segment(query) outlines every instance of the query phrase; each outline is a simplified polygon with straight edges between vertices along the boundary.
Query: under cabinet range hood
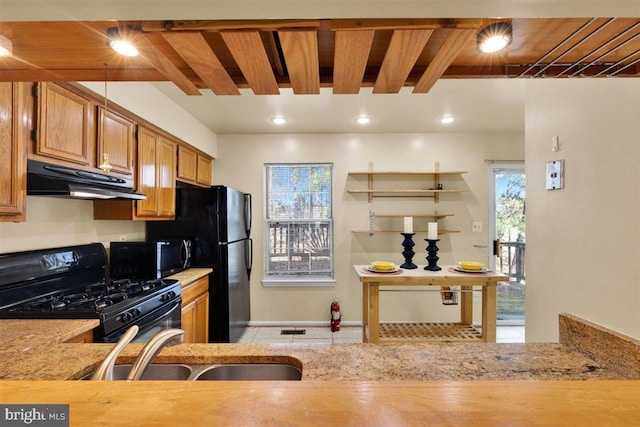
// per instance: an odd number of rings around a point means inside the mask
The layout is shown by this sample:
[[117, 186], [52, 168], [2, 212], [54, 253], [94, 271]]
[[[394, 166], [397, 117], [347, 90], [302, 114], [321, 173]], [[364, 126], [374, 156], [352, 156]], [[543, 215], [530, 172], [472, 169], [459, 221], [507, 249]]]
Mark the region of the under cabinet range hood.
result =
[[45, 163], [33, 160], [28, 160], [27, 167], [27, 195], [94, 200], [99, 199], [122, 199], [145, 200], [147, 195], [134, 191], [133, 186], [133, 180], [129, 178], [124, 178]]

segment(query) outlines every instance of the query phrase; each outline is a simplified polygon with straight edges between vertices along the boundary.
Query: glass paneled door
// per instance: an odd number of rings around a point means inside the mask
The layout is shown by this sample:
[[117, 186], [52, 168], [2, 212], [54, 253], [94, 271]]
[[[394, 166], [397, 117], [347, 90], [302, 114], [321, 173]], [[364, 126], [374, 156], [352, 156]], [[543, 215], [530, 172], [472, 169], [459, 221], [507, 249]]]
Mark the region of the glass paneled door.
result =
[[520, 163], [491, 163], [490, 209], [491, 207], [489, 237], [495, 239], [491, 242], [493, 247], [490, 263], [491, 268], [510, 276], [508, 282], [502, 282], [498, 284], [497, 297], [497, 323], [504, 325], [524, 325], [525, 319], [525, 241], [525, 175], [524, 164]]

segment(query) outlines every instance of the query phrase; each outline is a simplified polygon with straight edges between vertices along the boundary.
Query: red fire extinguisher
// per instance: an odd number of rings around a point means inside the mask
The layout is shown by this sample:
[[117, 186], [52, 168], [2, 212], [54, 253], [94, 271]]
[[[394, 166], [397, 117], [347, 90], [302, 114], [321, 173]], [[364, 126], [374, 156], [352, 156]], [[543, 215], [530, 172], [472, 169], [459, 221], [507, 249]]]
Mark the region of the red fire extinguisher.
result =
[[337, 300], [334, 300], [331, 304], [330, 310], [331, 312], [331, 332], [335, 332], [340, 330], [340, 324], [341, 318], [340, 307]]

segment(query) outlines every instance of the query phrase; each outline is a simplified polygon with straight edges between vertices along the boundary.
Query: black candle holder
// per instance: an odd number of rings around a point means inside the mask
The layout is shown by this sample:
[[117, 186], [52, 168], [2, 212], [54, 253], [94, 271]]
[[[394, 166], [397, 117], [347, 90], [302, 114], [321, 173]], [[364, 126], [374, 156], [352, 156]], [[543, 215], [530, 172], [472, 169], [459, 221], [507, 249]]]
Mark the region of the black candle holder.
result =
[[429, 243], [426, 249], [428, 254], [426, 258], [428, 265], [423, 268], [426, 270], [433, 271], [437, 271], [441, 270], [441, 267], [437, 266], [437, 262], [440, 258], [437, 256], [438, 248], [436, 244], [440, 239], [430, 240], [432, 239], [424, 239]]
[[400, 267], [404, 269], [416, 269], [417, 265], [413, 264], [412, 259], [415, 254], [412, 248], [416, 245], [412, 239], [412, 236], [416, 233], [400, 233], [405, 237], [402, 243], [404, 250], [402, 253], [405, 259], [405, 261]]

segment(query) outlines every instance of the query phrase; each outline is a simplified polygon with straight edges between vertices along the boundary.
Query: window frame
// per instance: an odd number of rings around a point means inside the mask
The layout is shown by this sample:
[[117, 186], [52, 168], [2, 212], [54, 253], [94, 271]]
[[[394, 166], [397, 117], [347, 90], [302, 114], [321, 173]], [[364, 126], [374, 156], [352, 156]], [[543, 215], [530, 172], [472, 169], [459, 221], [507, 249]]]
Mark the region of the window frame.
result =
[[[334, 192], [333, 183], [333, 163], [327, 162], [301, 162], [299, 163], [265, 163], [263, 168], [264, 186], [264, 226], [263, 253], [264, 263], [262, 284], [266, 287], [275, 286], [293, 287], [298, 286], [308, 287], [313, 286], [335, 286], [334, 220], [333, 215]], [[310, 168], [321, 166], [328, 167], [330, 176], [329, 189], [329, 201], [330, 209], [326, 218], [269, 218], [269, 209], [271, 202], [270, 186], [268, 173], [271, 167], [306, 167]], [[280, 274], [270, 269], [270, 232], [273, 224], [279, 224], [299, 226], [303, 224], [326, 226], [328, 230], [329, 272], [314, 274], [312, 269], [302, 270], [298, 273], [289, 270], [284, 274]], [[291, 253], [287, 247], [287, 262], [290, 262]]]

